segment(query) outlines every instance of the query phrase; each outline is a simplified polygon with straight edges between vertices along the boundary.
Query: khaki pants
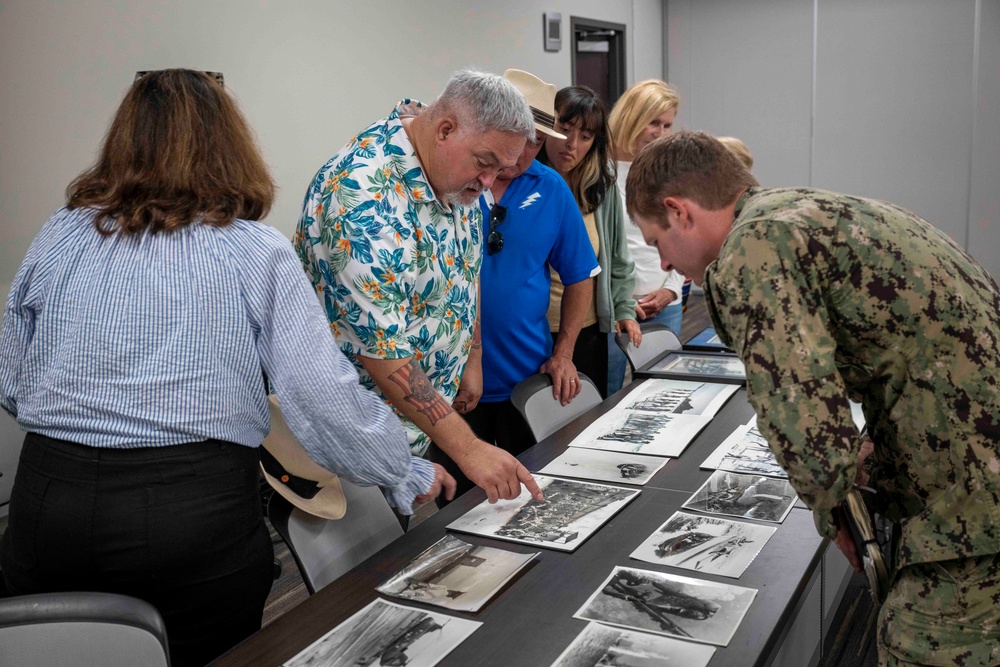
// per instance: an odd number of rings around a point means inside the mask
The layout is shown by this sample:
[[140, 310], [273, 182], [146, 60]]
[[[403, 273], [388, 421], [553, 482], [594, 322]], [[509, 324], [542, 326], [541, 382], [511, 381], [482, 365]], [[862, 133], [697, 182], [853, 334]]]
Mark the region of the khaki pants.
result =
[[910, 565], [900, 571], [879, 614], [879, 630], [878, 643], [880, 667], [912, 665], [966, 667], [1000, 666], [1000, 554], [940, 562]]

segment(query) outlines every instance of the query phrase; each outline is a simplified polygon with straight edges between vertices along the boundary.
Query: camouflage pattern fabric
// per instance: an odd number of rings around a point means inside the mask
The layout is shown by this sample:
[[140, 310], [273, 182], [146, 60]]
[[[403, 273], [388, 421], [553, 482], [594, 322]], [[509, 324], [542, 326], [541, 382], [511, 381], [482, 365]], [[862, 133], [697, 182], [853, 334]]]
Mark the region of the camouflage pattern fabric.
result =
[[819, 532], [832, 538], [831, 510], [843, 499], [855, 478], [860, 438], [851, 417], [848, 397], [861, 402], [875, 447], [873, 481], [878, 490], [876, 509], [901, 525], [895, 557], [896, 567], [1000, 553], [1000, 290], [992, 277], [956, 244], [920, 217], [889, 203], [810, 189], [751, 189], [738, 199], [734, 223], [717, 259], [706, 270], [704, 285], [708, 308], [718, 333], [746, 364], [750, 400], [758, 414], [758, 424], [799, 495], [814, 512]]
[[1000, 557], [994, 555], [949, 561], [912, 565], [902, 570], [879, 615], [879, 650], [881, 667], [901, 667], [905, 665], [921, 665], [963, 667], [984, 667], [1000, 664]]

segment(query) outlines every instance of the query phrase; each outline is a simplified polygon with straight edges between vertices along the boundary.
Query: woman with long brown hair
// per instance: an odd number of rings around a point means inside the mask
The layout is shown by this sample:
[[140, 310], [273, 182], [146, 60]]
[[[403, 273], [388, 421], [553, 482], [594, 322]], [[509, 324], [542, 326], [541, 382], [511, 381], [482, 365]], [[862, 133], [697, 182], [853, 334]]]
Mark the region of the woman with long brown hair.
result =
[[[571, 86], [558, 91], [555, 101], [556, 119], [555, 130], [566, 136], [565, 141], [547, 136], [544, 149], [538, 158], [563, 176], [577, 200], [601, 269], [596, 279], [593, 304], [577, 339], [573, 361], [577, 369], [593, 380], [604, 397], [621, 387], [621, 382], [612, 387], [608, 376], [609, 342], [608, 332], [625, 332], [636, 346], [642, 341], [636, 318], [636, 303], [632, 296], [634, 285], [634, 266], [628, 252], [624, 227], [624, 211], [619, 193], [615, 185], [615, 168], [609, 152], [610, 144], [607, 109], [593, 91], [585, 86]], [[558, 333], [563, 284], [553, 272], [549, 320], [554, 336]]]
[[408, 513], [415, 496], [431, 497], [449, 478], [431, 464], [411, 457], [397, 417], [373, 394], [361, 388], [354, 367], [338, 352], [321, 309], [287, 238], [257, 221], [271, 206], [275, 187], [244, 119], [222, 86], [207, 74], [184, 69], [146, 73], [133, 83], [115, 116], [96, 164], [69, 185], [67, 206], [53, 214], [33, 243], [12, 285], [0, 333], [0, 403], [27, 432], [10, 501], [9, 524], [0, 543], [0, 570], [11, 595], [66, 591], [103, 591], [135, 596], [155, 605], [165, 620], [173, 665], [203, 665], [258, 629], [273, 576], [273, 548], [260, 510], [258, 450], [269, 426], [264, 373], [281, 399], [285, 418], [313, 460], [358, 484], [384, 486], [401, 512]]

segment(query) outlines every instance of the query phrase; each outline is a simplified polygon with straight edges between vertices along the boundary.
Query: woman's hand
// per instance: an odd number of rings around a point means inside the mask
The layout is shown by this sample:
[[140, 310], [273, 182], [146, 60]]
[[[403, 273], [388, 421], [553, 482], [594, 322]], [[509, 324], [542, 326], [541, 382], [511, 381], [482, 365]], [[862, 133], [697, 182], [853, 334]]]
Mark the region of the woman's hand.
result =
[[676, 299], [677, 295], [671, 289], [661, 288], [650, 293], [637, 300], [637, 311], [641, 308], [644, 320], [659, 314], [662, 310]]
[[618, 320], [615, 326], [616, 333], [626, 333], [634, 346], [639, 347], [642, 337], [641, 330], [638, 323], [634, 320], [628, 319]]

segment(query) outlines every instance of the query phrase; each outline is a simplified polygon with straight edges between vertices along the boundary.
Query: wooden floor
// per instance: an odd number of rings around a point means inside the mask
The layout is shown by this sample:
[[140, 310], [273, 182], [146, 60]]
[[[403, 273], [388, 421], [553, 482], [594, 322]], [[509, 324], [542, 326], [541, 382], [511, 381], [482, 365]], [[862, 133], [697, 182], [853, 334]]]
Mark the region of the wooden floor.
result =
[[[282, 564], [281, 575], [275, 581], [265, 607], [263, 624], [266, 625], [306, 598], [308, 594], [294, 561], [284, 543], [271, 527], [272, 539], [274, 543], [275, 555]], [[705, 328], [712, 325], [704, 304], [704, 299], [701, 293], [692, 292], [683, 318], [681, 341], [687, 340]], [[436, 506], [432, 501], [417, 508], [411, 523], [411, 527], [416, 525], [436, 512]]]

